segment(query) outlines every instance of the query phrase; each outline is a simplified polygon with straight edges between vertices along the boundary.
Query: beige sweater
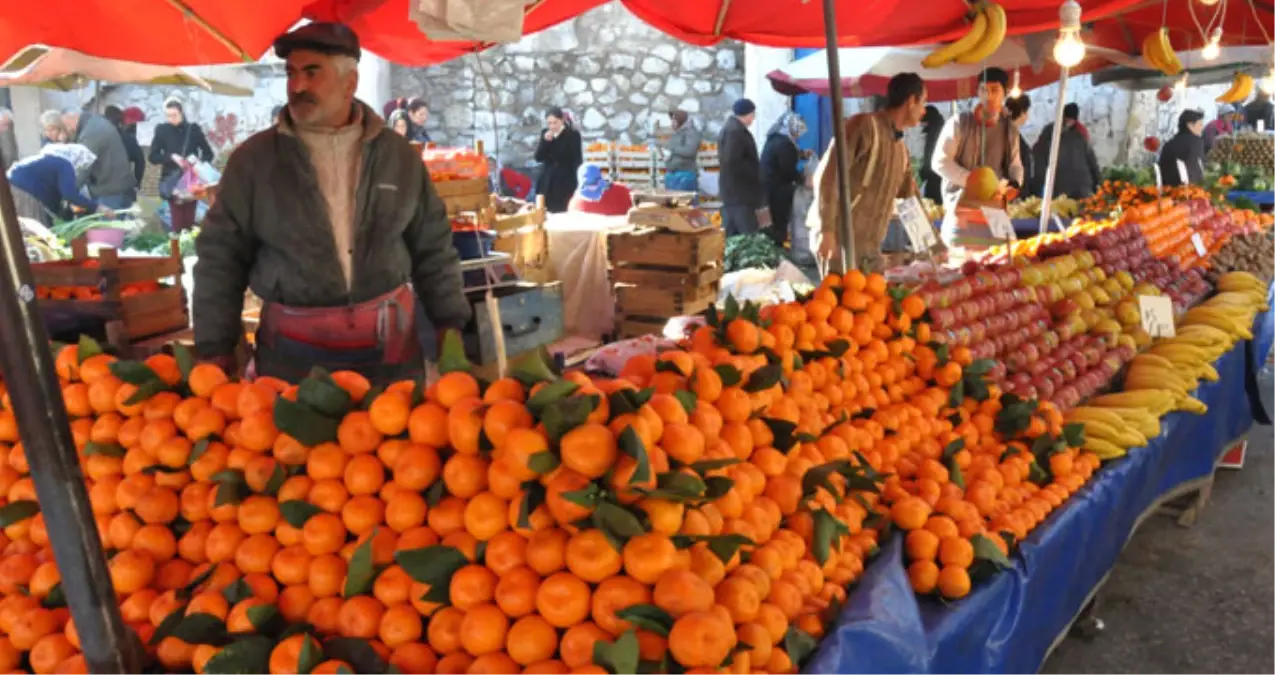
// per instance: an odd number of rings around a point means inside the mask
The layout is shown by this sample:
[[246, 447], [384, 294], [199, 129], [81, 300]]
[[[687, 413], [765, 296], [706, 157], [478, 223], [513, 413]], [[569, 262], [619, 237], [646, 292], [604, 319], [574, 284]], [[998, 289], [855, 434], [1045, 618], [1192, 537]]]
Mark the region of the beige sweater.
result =
[[316, 172], [318, 184], [326, 202], [339, 261], [348, 287], [352, 280], [352, 261], [354, 250], [355, 201], [362, 159], [362, 136], [364, 132], [360, 108], [356, 107], [356, 115], [347, 126], [336, 128], [296, 126], [295, 132], [307, 149]]

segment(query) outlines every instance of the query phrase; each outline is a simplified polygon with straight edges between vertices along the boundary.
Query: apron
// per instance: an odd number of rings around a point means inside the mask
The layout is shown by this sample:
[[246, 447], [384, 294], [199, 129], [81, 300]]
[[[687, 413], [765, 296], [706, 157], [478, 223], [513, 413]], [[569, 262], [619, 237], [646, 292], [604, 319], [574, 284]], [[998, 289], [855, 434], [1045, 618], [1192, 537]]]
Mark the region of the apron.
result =
[[394, 381], [414, 378], [424, 372], [424, 362], [416, 330], [416, 296], [408, 284], [362, 303], [330, 308], [299, 308], [268, 302], [262, 306], [260, 326], [256, 334], [255, 375], [276, 377], [295, 383], [306, 377], [315, 365], [330, 371], [347, 370], [358, 372], [375, 385], [384, 385]]

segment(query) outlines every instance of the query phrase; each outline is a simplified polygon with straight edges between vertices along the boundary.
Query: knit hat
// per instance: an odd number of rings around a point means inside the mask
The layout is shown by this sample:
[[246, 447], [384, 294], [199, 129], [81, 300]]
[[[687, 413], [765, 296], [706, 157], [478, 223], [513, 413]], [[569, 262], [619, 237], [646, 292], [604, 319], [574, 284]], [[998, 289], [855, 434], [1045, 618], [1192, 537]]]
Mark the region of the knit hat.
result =
[[756, 108], [755, 104], [750, 100], [746, 98], [743, 98], [738, 100], [733, 104], [732, 109], [734, 115], [742, 117], [755, 112]]

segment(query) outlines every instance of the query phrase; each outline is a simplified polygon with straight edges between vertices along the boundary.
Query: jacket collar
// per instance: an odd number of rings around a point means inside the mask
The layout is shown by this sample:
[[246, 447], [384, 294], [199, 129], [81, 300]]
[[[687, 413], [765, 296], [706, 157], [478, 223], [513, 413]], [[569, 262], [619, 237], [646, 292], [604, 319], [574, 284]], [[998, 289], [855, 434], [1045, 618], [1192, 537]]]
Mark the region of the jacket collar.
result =
[[[364, 128], [360, 140], [366, 143], [374, 138], [386, 128], [384, 120], [372, 109], [361, 101], [354, 99], [353, 104], [354, 120], [351, 124], [360, 124]], [[279, 133], [290, 136], [297, 136], [296, 124], [292, 119], [288, 107], [284, 106], [280, 114], [279, 121], [276, 127]]]

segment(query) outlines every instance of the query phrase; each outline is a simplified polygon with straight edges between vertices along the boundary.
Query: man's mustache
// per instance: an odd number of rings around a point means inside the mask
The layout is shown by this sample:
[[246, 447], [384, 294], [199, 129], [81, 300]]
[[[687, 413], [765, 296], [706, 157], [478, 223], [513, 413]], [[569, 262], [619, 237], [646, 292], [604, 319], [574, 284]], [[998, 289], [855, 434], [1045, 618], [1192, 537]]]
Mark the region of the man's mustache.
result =
[[316, 97], [308, 92], [300, 92], [289, 95], [289, 104], [302, 103], [316, 103], [318, 102]]

